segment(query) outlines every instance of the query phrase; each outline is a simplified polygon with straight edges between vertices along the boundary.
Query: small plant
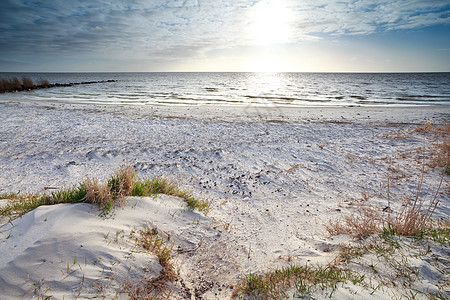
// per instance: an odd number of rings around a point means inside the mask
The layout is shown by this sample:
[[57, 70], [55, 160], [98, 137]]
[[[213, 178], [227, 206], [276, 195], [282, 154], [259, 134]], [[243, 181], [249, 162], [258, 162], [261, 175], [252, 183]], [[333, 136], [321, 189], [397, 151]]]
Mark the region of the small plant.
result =
[[32, 285], [34, 286], [34, 290], [33, 294], [34, 294], [33, 298], [36, 297], [38, 298], [36, 299], [41, 299], [45, 300], [54, 298], [52, 296], [48, 296], [46, 295], [50, 289], [50, 288], [45, 286], [45, 283], [43, 279], [33, 283]]
[[432, 216], [439, 203], [438, 197], [443, 181], [443, 176], [442, 176], [435, 193], [427, 204], [425, 198], [422, 194], [422, 190], [424, 171], [422, 168], [421, 177], [419, 181], [415, 197], [404, 197], [401, 210], [393, 217], [388, 214], [382, 214], [374, 208], [369, 206], [360, 206], [358, 209], [358, 215], [354, 215], [344, 216], [343, 221], [334, 221], [330, 220], [328, 225], [324, 225], [331, 235], [345, 234], [349, 234], [356, 238], [364, 238], [372, 234], [377, 234], [382, 232], [387, 233], [404, 236], [416, 236], [429, 227], [432, 223]]
[[422, 191], [423, 177], [423, 171], [418, 186], [415, 198], [408, 198], [403, 202], [402, 209], [395, 217], [393, 221], [388, 220], [388, 226], [392, 227], [396, 234], [406, 236], [417, 236], [422, 231], [429, 227], [431, 223], [431, 219], [434, 212], [439, 203], [437, 197], [443, 181], [443, 177], [442, 177], [434, 197], [430, 200], [427, 207], [425, 207], [425, 201], [423, 197], [420, 197]]
[[419, 233], [418, 237], [422, 239], [427, 238], [431, 239], [435, 242], [439, 243], [446, 247], [450, 247], [450, 227], [439, 227], [437, 228], [427, 228], [423, 230]]
[[80, 183], [77, 187], [65, 189], [58, 190], [51, 193], [52, 198], [53, 198], [56, 203], [77, 203], [83, 200], [85, 197], [87, 193], [87, 188], [86, 183], [82, 182], [84, 183]]
[[41, 195], [37, 195], [23, 194], [18, 193], [13, 196], [11, 194], [6, 198], [10, 200], [7, 205], [0, 208], [0, 215], [12, 218], [19, 217], [32, 210], [42, 205], [48, 205], [55, 204], [52, 197], [46, 194]]
[[171, 292], [170, 289], [170, 285], [179, 277], [175, 270], [173, 249], [173, 245], [168, 243], [159, 235], [156, 227], [143, 226], [145, 227], [138, 231], [137, 235], [132, 231], [132, 235], [135, 239], [138, 246], [156, 255], [158, 259], [159, 263], [162, 267], [162, 271], [158, 277], [152, 277], [135, 284], [125, 283], [122, 288], [122, 290], [127, 291], [131, 299], [164, 299], [168, 298]]
[[329, 224], [325, 225], [328, 232], [332, 235], [349, 234], [356, 238], [361, 239], [366, 237], [372, 234], [381, 232], [379, 225], [381, 221], [381, 217], [379, 213], [372, 207], [368, 206], [359, 206], [358, 214], [354, 215], [344, 216], [343, 221], [334, 221], [330, 220]]
[[330, 298], [338, 283], [343, 283], [349, 281], [355, 284], [362, 283], [365, 277], [348, 270], [339, 268], [339, 267], [330, 265], [326, 266], [303, 266], [291, 265], [291, 266], [269, 272], [265, 274], [257, 275], [250, 273], [243, 279], [233, 292], [233, 298], [241, 294], [255, 297], [257, 299], [279, 299], [287, 296], [286, 292], [291, 288], [295, 287], [299, 297], [308, 296], [314, 289], [318, 287], [324, 290], [331, 288]]

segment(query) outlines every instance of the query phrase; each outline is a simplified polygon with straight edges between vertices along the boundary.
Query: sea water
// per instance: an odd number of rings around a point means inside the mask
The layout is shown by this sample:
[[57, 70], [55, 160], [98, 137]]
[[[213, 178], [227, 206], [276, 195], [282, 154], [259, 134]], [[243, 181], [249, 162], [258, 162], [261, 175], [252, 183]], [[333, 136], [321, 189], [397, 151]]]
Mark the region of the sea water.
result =
[[41, 79], [54, 83], [74, 83], [90, 81], [118, 80], [114, 82], [48, 88], [21, 92], [0, 94], [0, 101], [46, 101], [72, 103], [81, 103], [141, 105], [232, 105], [237, 106], [260, 105], [258, 106], [271, 105], [299, 107], [306, 106], [405, 106], [428, 105], [450, 105], [450, 73], [0, 73], [1, 78], [26, 76], [37, 82]]

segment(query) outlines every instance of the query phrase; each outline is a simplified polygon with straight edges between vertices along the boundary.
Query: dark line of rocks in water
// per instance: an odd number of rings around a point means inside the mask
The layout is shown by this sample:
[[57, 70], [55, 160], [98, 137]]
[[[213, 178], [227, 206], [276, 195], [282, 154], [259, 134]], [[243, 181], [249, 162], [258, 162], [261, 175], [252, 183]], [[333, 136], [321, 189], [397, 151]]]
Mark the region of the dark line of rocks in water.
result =
[[68, 87], [78, 85], [90, 84], [105, 83], [117, 82], [117, 80], [86, 81], [71, 83], [55, 83], [51, 84], [46, 80], [40, 80], [39, 84], [34, 84], [32, 80], [26, 77], [22, 77], [22, 82], [15, 77], [14, 78], [8, 79], [0, 78], [0, 93], [28, 91], [36, 89], [40, 89], [56, 87]]
[[102, 81], [91, 81], [75, 83], [61, 83], [49, 84], [51, 85], [46, 87], [62, 87], [78, 85], [87, 84], [107, 83], [113, 82], [117, 82], [117, 80], [104, 80]]

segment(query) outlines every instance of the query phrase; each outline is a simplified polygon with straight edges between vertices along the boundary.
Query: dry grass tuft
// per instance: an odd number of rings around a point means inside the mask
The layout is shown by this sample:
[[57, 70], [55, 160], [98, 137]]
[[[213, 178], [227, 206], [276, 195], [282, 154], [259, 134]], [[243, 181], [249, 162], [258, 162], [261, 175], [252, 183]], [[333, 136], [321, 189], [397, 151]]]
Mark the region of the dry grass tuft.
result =
[[418, 132], [432, 132], [449, 135], [450, 133], [450, 123], [446, 123], [441, 125], [433, 125], [431, 120], [430, 120], [425, 123], [425, 124], [414, 129], [413, 131]]
[[114, 207], [125, 205], [125, 197], [130, 195], [134, 187], [134, 180], [135, 174], [132, 166], [129, 165], [116, 171], [106, 182], [100, 183], [96, 178], [87, 178], [84, 182], [86, 189], [86, 194], [81, 201], [98, 205], [103, 212], [104, 215], [108, 214]]
[[0, 93], [6, 92], [10, 92], [28, 90], [37, 88], [39, 86], [36, 86], [30, 78], [23, 76], [22, 79], [22, 83], [17, 77], [9, 78], [0, 78]]
[[414, 129], [415, 132], [425, 132], [429, 131], [433, 128], [432, 121], [430, 120], [428, 120], [425, 124], [421, 126]]
[[439, 125], [434, 125], [429, 121], [422, 126], [415, 129], [414, 132], [430, 133], [434, 134], [437, 139], [442, 139], [442, 141], [434, 144], [429, 157], [429, 162], [426, 164], [430, 167], [434, 168], [438, 167], [445, 168], [445, 173], [450, 172], [450, 123]]
[[100, 184], [98, 180], [94, 178], [89, 178], [85, 180], [87, 191], [86, 195], [83, 200], [85, 202], [98, 205], [100, 209], [109, 209], [113, 206], [114, 200], [112, 196], [111, 192], [108, 188], [108, 186], [104, 184]]
[[41, 88], [46, 88], [54, 86], [55, 85], [50, 84], [47, 80], [40, 79], [36, 85], [30, 78], [23, 76], [21, 82], [17, 77], [7, 78], [0, 78], [0, 93], [11, 92], [23, 91]]
[[[439, 203], [438, 196], [445, 176], [450, 176], [450, 124], [434, 125], [429, 121], [423, 125], [413, 130], [417, 132], [434, 134], [434, 148], [428, 156], [426, 165], [430, 167], [444, 167], [444, 172], [434, 195], [432, 195], [430, 200], [426, 201], [422, 188], [425, 171], [424, 162], [421, 162], [422, 166], [421, 174], [417, 188], [415, 197], [404, 197], [396, 200], [398, 203], [402, 203], [402, 208], [394, 216], [387, 213], [382, 213], [381, 211], [369, 206], [360, 206], [356, 215], [344, 216], [342, 220], [334, 221], [330, 220], [328, 225], [324, 226], [331, 235], [345, 234], [349, 234], [356, 238], [364, 238], [369, 235], [379, 233], [386, 229], [390, 232], [403, 236], [417, 236], [432, 225], [432, 217], [436, 208]], [[393, 178], [395, 179], [405, 178], [407, 176], [390, 165], [387, 169], [391, 172], [400, 174]], [[363, 199], [367, 200], [369, 198], [363, 192]], [[388, 185], [388, 196], [389, 194], [389, 183]], [[437, 143], [440, 139], [443, 142]]]
[[23, 76], [22, 79], [22, 85], [23, 89], [28, 90], [35, 88], [36, 88], [36, 87], [31, 79], [27, 77]]
[[432, 225], [432, 216], [439, 203], [438, 197], [443, 181], [443, 175], [436, 192], [430, 200], [426, 201], [425, 197], [422, 193], [423, 175], [422, 169], [422, 175], [418, 185], [415, 197], [404, 197], [402, 201], [402, 208], [392, 217], [389, 212], [383, 213], [371, 206], [364, 205], [358, 206], [357, 215], [353, 214], [343, 217], [343, 220], [331, 221], [330, 219], [329, 224], [325, 225], [326, 229], [331, 235], [348, 234], [356, 238], [361, 239], [373, 234], [377, 234], [387, 230], [392, 233], [397, 235], [410, 237], [417, 236]]
[[445, 168], [446, 175], [450, 175], [450, 174], [447, 174], [447, 169], [449, 168], [450, 164], [450, 138], [446, 138], [442, 143], [437, 144], [434, 146], [434, 150], [432, 154], [432, 158], [428, 165], [431, 167], [440, 167]]
[[356, 238], [361, 239], [366, 237], [372, 234], [379, 233], [382, 231], [379, 225], [382, 220], [380, 213], [370, 206], [366, 206], [360, 205], [358, 211], [358, 215], [353, 215], [344, 216], [343, 221], [334, 221], [330, 220], [329, 224], [325, 225], [326, 229], [331, 235], [348, 234]]
[[114, 199], [121, 199], [126, 196], [131, 195], [134, 188], [135, 182], [134, 180], [135, 176], [134, 168], [130, 165], [129, 165], [116, 171], [114, 175], [108, 180], [107, 185], [112, 194]]
[[90, 203], [98, 205], [100, 209], [107, 211], [117, 206], [122, 206], [125, 202], [125, 197], [131, 194], [134, 186], [134, 178], [135, 174], [132, 166], [127, 166], [115, 172], [115, 174], [108, 179], [106, 183], [100, 183], [96, 178], [89, 178], [85, 180], [85, 183], [87, 192], [84, 198], [84, 202]]
[[46, 88], [51, 87], [51, 85], [49, 81], [48, 80], [40, 79], [38, 83], [38, 86], [42, 88]]
[[21, 89], [21, 85], [19, 80], [15, 77], [10, 79], [6, 78], [0, 78], [0, 92], [14, 91], [19, 90]]
[[443, 181], [443, 177], [442, 177], [434, 197], [433, 196], [427, 205], [424, 197], [420, 197], [422, 191], [423, 177], [422, 175], [418, 187], [415, 198], [408, 197], [403, 201], [402, 208], [396, 215], [393, 221], [388, 223], [389, 228], [393, 230], [397, 234], [403, 236], [416, 236], [425, 229], [431, 226], [432, 216], [439, 203], [437, 197]]
[[175, 270], [174, 255], [172, 251], [173, 247], [173, 244], [169, 244], [157, 233], [157, 228], [145, 226], [142, 230], [139, 230], [137, 234], [132, 231], [132, 237], [135, 239], [138, 246], [153, 254], [157, 257], [162, 269], [159, 276], [144, 279], [137, 283], [124, 283], [122, 287], [122, 291], [127, 291], [131, 299], [169, 299], [172, 292], [171, 285], [179, 276]]

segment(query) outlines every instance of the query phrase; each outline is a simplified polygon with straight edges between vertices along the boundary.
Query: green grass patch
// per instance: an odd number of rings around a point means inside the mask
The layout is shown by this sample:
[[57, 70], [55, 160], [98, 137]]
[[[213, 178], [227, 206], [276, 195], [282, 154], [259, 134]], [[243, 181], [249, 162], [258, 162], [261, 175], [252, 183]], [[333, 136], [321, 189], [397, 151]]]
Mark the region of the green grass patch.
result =
[[304, 297], [310, 295], [315, 289], [319, 288], [325, 290], [331, 289], [330, 298], [337, 287], [338, 283], [352, 282], [354, 284], [362, 283], [365, 276], [359, 275], [352, 271], [347, 269], [343, 269], [336, 266], [303, 266], [293, 265], [285, 268], [275, 270], [264, 274], [256, 275], [251, 273], [247, 275], [236, 288], [233, 293], [233, 298], [241, 295], [245, 295], [253, 297], [257, 299], [282, 299], [288, 297], [287, 292], [293, 289], [296, 291], [295, 297]]
[[21, 216], [30, 211], [42, 205], [52, 205], [62, 203], [77, 203], [83, 201], [87, 193], [87, 189], [86, 184], [82, 183], [75, 187], [58, 190], [48, 194], [39, 194], [41, 195], [14, 193], [0, 195], [0, 199], [8, 199], [9, 201], [7, 205], [0, 208], [0, 215], [14, 218]]
[[419, 233], [419, 238], [427, 238], [442, 245], [446, 247], [450, 247], [450, 229], [449, 227], [445, 227], [443, 228], [428, 228], [424, 230]]
[[197, 199], [188, 191], [180, 189], [177, 185], [168, 180], [164, 178], [158, 177], [154, 178], [136, 181], [130, 195], [133, 196], [150, 196], [158, 194], [164, 194], [179, 197], [185, 200], [189, 208], [194, 209], [205, 212], [209, 210], [211, 203], [210, 201], [203, 199]]
[[76, 187], [65, 189], [58, 190], [51, 193], [51, 198], [57, 203], [77, 203], [82, 201], [85, 197], [87, 193], [87, 187], [85, 183], [81, 183]]
[[185, 200], [189, 208], [205, 212], [209, 209], [211, 203], [207, 200], [197, 199], [188, 191], [180, 189], [177, 185], [164, 178], [158, 177], [147, 179], [136, 179], [136, 174], [132, 166], [127, 166], [116, 171], [106, 182], [101, 182], [97, 179], [93, 178], [88, 178], [74, 187], [61, 189], [49, 193], [37, 194], [30, 194], [12, 193], [0, 195], [0, 199], [9, 199], [8, 204], [0, 208], [0, 216], [6, 216], [11, 218], [15, 218], [21, 216], [34, 209], [42, 205], [50, 205], [64, 203], [89, 203], [98, 205], [102, 211], [101, 215], [105, 216], [111, 213], [115, 207], [119, 207], [125, 203], [125, 197], [130, 196], [153, 196], [159, 194], [164, 194], [179, 197]]

